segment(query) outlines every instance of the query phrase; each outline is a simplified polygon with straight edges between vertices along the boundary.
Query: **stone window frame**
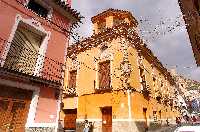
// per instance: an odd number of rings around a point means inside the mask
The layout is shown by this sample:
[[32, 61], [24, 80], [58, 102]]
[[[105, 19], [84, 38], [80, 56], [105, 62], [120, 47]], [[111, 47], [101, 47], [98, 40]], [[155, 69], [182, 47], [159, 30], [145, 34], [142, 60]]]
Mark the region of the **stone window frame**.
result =
[[[99, 71], [98, 73], [99, 67], [99, 63], [106, 61], [110, 61], [110, 79], [111, 77], [110, 84], [110, 88], [114, 89], [113, 88], [112, 85], [113, 77], [113, 75], [112, 77], [114, 71], [113, 70], [113, 60], [114, 56], [112, 52], [113, 51], [109, 51], [109, 47], [105, 48], [107, 49], [102, 50], [102, 45], [100, 45], [99, 47], [98, 45], [99, 54], [98, 52], [97, 57], [94, 58], [96, 58], [95, 65], [96, 73], [96, 77], [94, 81], [95, 82], [94, 87], [95, 85], [94, 90], [98, 90], [99, 88]], [[105, 41], [104, 43], [107, 47], [108, 46], [108, 42], [106, 45], [105, 43]]]
[[[106, 61], [102, 61], [98, 63], [98, 72], [100, 71], [100, 65], [106, 63], [108, 63], [109, 67], [109, 71], [110, 69], [109, 74], [110, 74], [109, 77], [109, 86], [110, 84], [109, 88], [105, 88], [108, 89], [112, 89], [111, 84], [111, 61], [109, 60], [104, 60]], [[100, 73], [98, 73], [98, 74], [98, 87], [101, 91], [100, 84], [100, 80], [99, 76], [101, 76], [99, 74], [102, 74]]]
[[1, 56], [2, 60], [0, 63], [1, 67], [3, 67], [8, 53], [10, 49], [11, 45], [11, 43], [14, 38], [15, 33], [20, 23], [22, 23], [26, 24], [31, 27], [35, 29], [44, 34], [45, 34], [44, 38], [40, 46], [39, 50], [39, 54], [37, 58], [36, 65], [33, 75], [36, 76], [40, 76], [41, 74], [42, 69], [45, 59], [45, 55], [47, 50], [48, 44], [48, 42], [50, 38], [51, 33], [50, 31], [46, 31], [42, 26], [41, 23], [33, 19], [25, 19], [19, 14], [17, 14], [15, 20], [15, 22], [12, 28], [11, 33], [9, 37], [5, 47], [3, 51], [3, 55]]

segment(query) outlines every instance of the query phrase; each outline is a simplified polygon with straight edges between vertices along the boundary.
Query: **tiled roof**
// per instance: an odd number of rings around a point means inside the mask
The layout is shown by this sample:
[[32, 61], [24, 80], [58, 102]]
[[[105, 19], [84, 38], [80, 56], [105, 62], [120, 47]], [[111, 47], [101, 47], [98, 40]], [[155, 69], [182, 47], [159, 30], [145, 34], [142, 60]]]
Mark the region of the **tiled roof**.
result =
[[81, 22], [81, 19], [85, 17], [81, 16], [80, 12], [79, 12], [76, 10], [71, 8], [71, 6], [65, 2], [60, 0], [55, 0], [56, 4], [58, 5], [68, 12], [75, 18], [77, 19], [77, 22]]

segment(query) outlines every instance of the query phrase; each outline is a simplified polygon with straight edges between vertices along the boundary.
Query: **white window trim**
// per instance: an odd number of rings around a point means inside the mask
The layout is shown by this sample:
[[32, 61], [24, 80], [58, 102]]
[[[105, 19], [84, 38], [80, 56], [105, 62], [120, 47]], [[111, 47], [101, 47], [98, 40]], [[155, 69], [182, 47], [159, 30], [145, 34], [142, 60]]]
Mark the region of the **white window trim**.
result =
[[1, 56], [2, 60], [0, 62], [1, 67], [3, 67], [8, 53], [10, 49], [11, 43], [13, 39], [18, 26], [20, 22], [22, 22], [28, 25], [45, 34], [46, 36], [44, 38], [43, 43], [42, 41], [38, 54], [39, 52], [38, 58], [36, 62], [36, 66], [34, 71], [34, 75], [36, 75], [40, 76], [40, 73], [42, 69], [45, 57], [46, 49], [47, 51], [48, 42], [50, 38], [51, 33], [50, 31], [46, 31], [41, 25], [41, 23], [33, 19], [26, 19], [22, 18], [20, 14], [17, 14], [16, 16], [15, 23], [12, 28], [11, 33], [8, 40], [4, 50], [3, 53], [2, 58]]

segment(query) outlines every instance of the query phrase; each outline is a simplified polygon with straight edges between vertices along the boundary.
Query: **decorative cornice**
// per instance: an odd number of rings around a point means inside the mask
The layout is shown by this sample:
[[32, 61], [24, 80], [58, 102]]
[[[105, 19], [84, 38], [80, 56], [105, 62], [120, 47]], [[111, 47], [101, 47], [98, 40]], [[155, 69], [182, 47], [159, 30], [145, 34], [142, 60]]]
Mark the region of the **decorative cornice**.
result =
[[122, 23], [119, 25], [115, 26], [112, 28], [108, 28], [102, 32], [95, 34], [90, 37], [86, 38], [80, 42], [78, 42], [68, 47], [68, 52], [67, 56], [70, 57], [74, 54], [80, 54], [78, 53], [83, 52], [86, 50], [96, 47], [101, 44], [105, 42], [110, 42], [114, 39], [117, 39], [118, 37], [122, 37], [126, 38], [127, 41], [129, 41], [130, 45], [131, 46], [135, 48], [139, 51], [140, 51], [143, 56], [148, 60], [150, 64], [154, 65], [156, 67], [165, 75], [172, 85], [175, 85], [174, 79], [172, 77], [170, 73], [162, 64], [149, 48], [147, 46], [138, 35], [136, 31], [134, 30], [132, 26], [126, 23]]
[[94, 23], [98, 22], [98, 21], [103, 19], [104, 18], [108, 17], [109, 16], [120, 16], [120, 18], [130, 18], [131, 22], [134, 26], [137, 26], [138, 24], [137, 20], [133, 17], [132, 13], [131, 13], [128, 11], [116, 9], [109, 8], [108, 10], [104, 11], [101, 13], [91, 18], [91, 21]]

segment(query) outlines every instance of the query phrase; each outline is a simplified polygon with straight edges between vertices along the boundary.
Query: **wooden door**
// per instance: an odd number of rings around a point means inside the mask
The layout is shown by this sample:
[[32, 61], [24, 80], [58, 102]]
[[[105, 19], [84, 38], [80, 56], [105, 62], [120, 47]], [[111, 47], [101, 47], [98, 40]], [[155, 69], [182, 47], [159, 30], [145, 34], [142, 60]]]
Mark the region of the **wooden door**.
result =
[[28, 113], [28, 111], [30, 103], [29, 101], [18, 101], [20, 100], [13, 102], [13, 104], [11, 112], [11, 120], [10, 124], [12, 125], [10, 125], [11, 127], [9, 128], [16, 132], [23, 132], [25, 130], [25, 126]]
[[148, 127], [147, 122], [147, 108], [143, 108], [143, 113], [145, 121], [144, 120], [144, 125], [145, 131]]
[[9, 112], [11, 108], [10, 109], [10, 105], [13, 105], [9, 102], [11, 101], [7, 99], [1, 99], [0, 97], [0, 131], [6, 131], [9, 126], [9, 124], [11, 119], [10, 118], [10, 113]]
[[65, 114], [64, 123], [64, 129], [69, 130], [76, 130], [76, 125], [77, 113], [77, 109], [66, 109], [68, 110], [64, 110]]
[[2, 131], [16, 132], [24, 132], [25, 130], [25, 125], [27, 117], [30, 104], [32, 96], [32, 91], [24, 90], [15, 88], [11, 88], [3, 86], [0, 85], [0, 91], [1, 89], [0, 96], [0, 132]]
[[104, 107], [100, 110], [102, 110], [102, 131], [105, 132], [112, 132], [112, 107]]

